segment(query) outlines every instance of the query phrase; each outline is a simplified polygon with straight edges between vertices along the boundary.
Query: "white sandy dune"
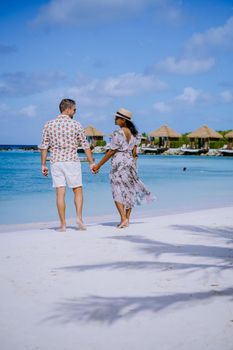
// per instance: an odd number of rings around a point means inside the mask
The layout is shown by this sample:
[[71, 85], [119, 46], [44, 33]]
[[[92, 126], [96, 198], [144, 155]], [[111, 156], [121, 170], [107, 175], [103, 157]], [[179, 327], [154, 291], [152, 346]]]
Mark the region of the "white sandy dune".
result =
[[0, 269], [1, 287], [0, 310], [0, 350], [159, 350], [233, 350], [233, 208], [228, 207], [159, 217], [135, 219], [129, 228], [121, 230], [114, 228], [115, 222], [101, 222], [89, 224], [87, 232], [80, 232], [70, 227], [65, 234], [54, 231], [54, 224], [49, 228], [33, 228], [22, 231], [4, 232], [0, 233]]

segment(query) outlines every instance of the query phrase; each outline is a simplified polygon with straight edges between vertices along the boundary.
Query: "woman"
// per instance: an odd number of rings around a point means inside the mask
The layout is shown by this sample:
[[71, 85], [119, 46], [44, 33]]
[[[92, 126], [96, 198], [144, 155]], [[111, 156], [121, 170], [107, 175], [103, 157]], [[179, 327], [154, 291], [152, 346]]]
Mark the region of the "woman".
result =
[[116, 227], [121, 228], [129, 227], [129, 222], [132, 209], [135, 204], [140, 204], [143, 199], [150, 200], [152, 199], [151, 193], [146, 188], [142, 182], [138, 178], [136, 166], [137, 150], [137, 146], [140, 142], [140, 138], [137, 129], [131, 120], [132, 116], [132, 113], [126, 109], [122, 108], [116, 112], [115, 119], [115, 124], [121, 128], [114, 132], [110, 146], [110, 149], [98, 164], [94, 166], [93, 170], [96, 174], [101, 166], [111, 158], [111, 168], [110, 177], [112, 188], [112, 194], [121, 219], [120, 224]]

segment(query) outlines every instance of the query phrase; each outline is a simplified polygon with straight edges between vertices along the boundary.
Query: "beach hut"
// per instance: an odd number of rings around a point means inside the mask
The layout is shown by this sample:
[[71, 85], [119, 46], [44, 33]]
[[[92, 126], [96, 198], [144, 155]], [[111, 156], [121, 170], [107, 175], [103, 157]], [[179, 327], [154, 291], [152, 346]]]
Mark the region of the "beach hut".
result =
[[[206, 125], [204, 125], [193, 132], [187, 135], [187, 136], [190, 140], [191, 145], [191, 149], [195, 149], [198, 148], [199, 150], [208, 151], [209, 149], [210, 140], [218, 140], [223, 138], [223, 136], [221, 134], [210, 128]], [[198, 140], [198, 145], [196, 145], [195, 140]]]
[[224, 136], [224, 138], [228, 139], [227, 145], [224, 145], [224, 147], [220, 148], [219, 151], [223, 156], [233, 156], [233, 131], [231, 131], [227, 133]]
[[233, 148], [233, 130], [231, 131], [224, 135], [226, 136], [223, 136], [227, 139], [228, 139], [227, 149], [232, 150]]
[[98, 140], [99, 141], [103, 141], [104, 133], [102, 131], [98, 130], [93, 126], [92, 125], [88, 125], [85, 129], [85, 133], [88, 140], [91, 146], [95, 146]]
[[167, 125], [164, 125], [162, 126], [154, 131], [153, 131], [149, 133], [149, 137], [154, 138], [159, 138], [159, 147], [161, 148], [165, 148], [165, 149], [170, 147], [170, 141], [179, 139], [181, 136], [182, 135], [178, 133], [172, 129]]

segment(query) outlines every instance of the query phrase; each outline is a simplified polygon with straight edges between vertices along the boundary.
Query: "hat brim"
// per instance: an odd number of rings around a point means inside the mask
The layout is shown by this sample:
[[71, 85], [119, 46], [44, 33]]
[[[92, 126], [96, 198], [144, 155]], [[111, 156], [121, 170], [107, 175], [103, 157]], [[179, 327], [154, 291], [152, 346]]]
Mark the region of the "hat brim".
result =
[[116, 117], [130, 121], [132, 121], [132, 118], [130, 118], [126, 116], [124, 116], [124, 115], [120, 113], [116, 113], [115, 115], [115, 119]]

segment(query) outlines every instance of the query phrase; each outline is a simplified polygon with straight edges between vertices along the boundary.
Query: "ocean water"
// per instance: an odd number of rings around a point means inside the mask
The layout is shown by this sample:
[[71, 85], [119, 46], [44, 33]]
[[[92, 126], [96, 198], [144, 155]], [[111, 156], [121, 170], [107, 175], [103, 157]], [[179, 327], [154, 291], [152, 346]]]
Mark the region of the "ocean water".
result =
[[[207, 208], [228, 206], [233, 205], [233, 158], [223, 157], [179, 156], [155, 156], [139, 155], [138, 164], [139, 175], [146, 185], [157, 198], [153, 203], [134, 208], [134, 217], [142, 215], [159, 215], [163, 213], [172, 213]], [[55, 203], [55, 192], [52, 186], [51, 177], [47, 178], [42, 176], [40, 168], [40, 154], [35, 152], [8, 151], [10, 152], [0, 152], [0, 224], [26, 223], [57, 220], [57, 215]], [[95, 175], [91, 174], [87, 163], [82, 163], [84, 198], [84, 216], [89, 217], [117, 214], [112, 198], [108, 175], [110, 167], [110, 161], [102, 167], [99, 174]], [[67, 189], [67, 218], [75, 217], [75, 212], [73, 202], [72, 190]], [[95, 155], [96, 163], [102, 155]], [[185, 166], [187, 171], [182, 171]]]

